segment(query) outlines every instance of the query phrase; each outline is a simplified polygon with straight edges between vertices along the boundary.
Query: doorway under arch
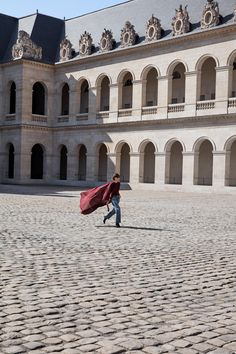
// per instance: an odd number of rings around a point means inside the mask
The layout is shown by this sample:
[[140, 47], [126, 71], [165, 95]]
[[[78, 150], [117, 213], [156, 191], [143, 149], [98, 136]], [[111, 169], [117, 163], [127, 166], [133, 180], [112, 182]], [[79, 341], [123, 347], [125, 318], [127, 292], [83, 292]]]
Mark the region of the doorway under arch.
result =
[[43, 179], [43, 173], [44, 157], [44, 153], [43, 149], [40, 144], [35, 144], [37, 145], [34, 145], [31, 151], [31, 179]]
[[152, 142], [148, 142], [142, 150], [141, 152], [140, 159], [140, 183], [155, 183], [155, 147], [153, 143]]
[[64, 144], [61, 148], [60, 153], [60, 180], [67, 180], [67, 153], [68, 153], [67, 149], [65, 145]]
[[102, 144], [99, 149], [98, 160], [98, 181], [107, 181], [107, 169], [108, 165], [107, 158], [107, 148], [105, 144]]
[[87, 150], [85, 146], [86, 145], [81, 145], [79, 149], [79, 167], [78, 176], [78, 180], [82, 181], [86, 181], [86, 177], [87, 163]]
[[168, 153], [167, 151], [166, 168], [166, 184], [177, 184], [181, 185], [182, 184], [183, 164], [183, 148], [182, 144], [178, 141], [174, 141], [171, 147]]
[[15, 151], [14, 146], [13, 144], [9, 144], [8, 149], [8, 174], [7, 174], [9, 179], [13, 179], [14, 177], [14, 155]]
[[121, 182], [129, 182], [130, 180], [130, 148], [128, 144], [126, 143], [124, 143], [121, 149], [120, 156], [120, 170]]
[[195, 178], [194, 178], [196, 186], [197, 185], [206, 185], [211, 186], [212, 184], [213, 168], [213, 148], [212, 143], [208, 140], [203, 140], [198, 150], [195, 157], [195, 174], [194, 172]]

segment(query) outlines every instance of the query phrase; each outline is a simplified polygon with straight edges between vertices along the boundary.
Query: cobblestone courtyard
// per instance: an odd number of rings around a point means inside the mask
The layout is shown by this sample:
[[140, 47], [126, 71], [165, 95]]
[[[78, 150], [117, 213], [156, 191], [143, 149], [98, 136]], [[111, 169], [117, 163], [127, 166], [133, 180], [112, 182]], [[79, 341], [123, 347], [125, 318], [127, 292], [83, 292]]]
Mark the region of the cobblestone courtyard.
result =
[[175, 353], [188, 354], [206, 353], [223, 354], [236, 354], [236, 195], [188, 194], [167, 192], [135, 191], [122, 191], [121, 207], [123, 215], [122, 228], [114, 228], [114, 219], [103, 225], [102, 219], [106, 209], [102, 208], [88, 216], [82, 216], [79, 211], [79, 191], [73, 188], [0, 186], [0, 275], [0, 353], [65, 354], [89, 353], [112, 354], [126, 353], [139, 354]]

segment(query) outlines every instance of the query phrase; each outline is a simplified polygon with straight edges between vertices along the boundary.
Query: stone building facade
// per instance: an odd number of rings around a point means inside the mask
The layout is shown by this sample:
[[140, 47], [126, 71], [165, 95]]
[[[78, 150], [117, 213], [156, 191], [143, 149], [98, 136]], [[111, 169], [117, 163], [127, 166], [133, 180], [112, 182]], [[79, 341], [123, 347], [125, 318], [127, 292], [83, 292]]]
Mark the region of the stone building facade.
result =
[[36, 183], [76, 185], [80, 186], [93, 185], [107, 181], [115, 171], [120, 173], [122, 181], [130, 184], [132, 188], [174, 189], [190, 191], [236, 191], [236, 1], [188, 0], [181, 3], [177, 0], [132, 0], [93, 13], [67, 20], [56, 19], [39, 13], [18, 19], [0, 14], [0, 33], [6, 34], [0, 45], [0, 183], [16, 183], [25, 184]]

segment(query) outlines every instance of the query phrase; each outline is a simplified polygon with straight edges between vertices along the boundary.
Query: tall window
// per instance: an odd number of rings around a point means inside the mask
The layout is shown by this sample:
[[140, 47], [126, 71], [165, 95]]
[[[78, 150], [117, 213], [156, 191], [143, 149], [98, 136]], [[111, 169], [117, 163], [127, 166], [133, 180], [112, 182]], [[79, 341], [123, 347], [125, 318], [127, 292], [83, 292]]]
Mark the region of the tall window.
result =
[[11, 114], [15, 114], [16, 112], [16, 86], [14, 82], [13, 81], [10, 87], [10, 98], [9, 113]]
[[45, 115], [45, 91], [44, 87], [40, 82], [36, 82], [33, 86], [32, 99], [32, 114]]
[[62, 88], [61, 105], [61, 115], [69, 115], [69, 88], [68, 84], [64, 84], [63, 88]]

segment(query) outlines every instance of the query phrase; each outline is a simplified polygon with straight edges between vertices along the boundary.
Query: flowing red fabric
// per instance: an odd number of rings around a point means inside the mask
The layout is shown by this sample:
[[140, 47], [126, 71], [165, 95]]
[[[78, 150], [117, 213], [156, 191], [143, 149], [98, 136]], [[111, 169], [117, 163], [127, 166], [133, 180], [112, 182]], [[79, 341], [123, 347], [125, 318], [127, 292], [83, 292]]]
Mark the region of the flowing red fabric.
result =
[[92, 213], [94, 211], [98, 208], [104, 206], [110, 201], [109, 198], [110, 196], [109, 189], [111, 182], [107, 183], [107, 184], [88, 190], [84, 192], [80, 193], [80, 205], [81, 213], [85, 215], [88, 214]]

